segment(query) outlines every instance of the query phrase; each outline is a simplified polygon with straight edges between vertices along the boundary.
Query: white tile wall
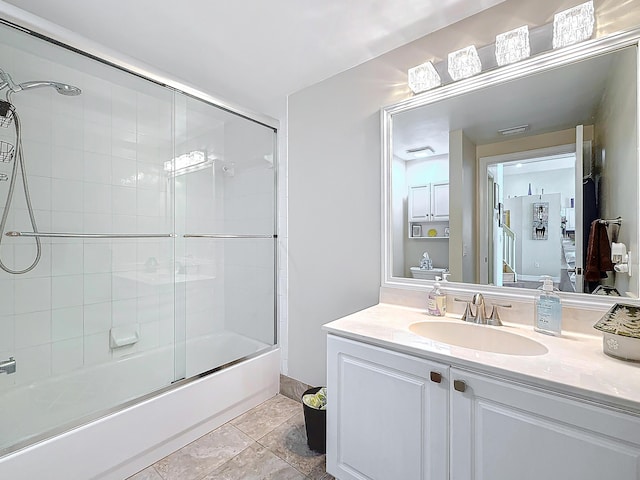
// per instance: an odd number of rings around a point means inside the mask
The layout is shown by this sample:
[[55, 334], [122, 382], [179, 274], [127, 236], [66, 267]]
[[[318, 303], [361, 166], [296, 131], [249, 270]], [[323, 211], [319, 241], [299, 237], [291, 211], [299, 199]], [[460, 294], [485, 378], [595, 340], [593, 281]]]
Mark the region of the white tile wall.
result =
[[[48, 89], [19, 93], [13, 99], [22, 121], [23, 145], [31, 197], [41, 231], [103, 233], [172, 232], [171, 205], [167, 196], [168, 184], [162, 164], [172, 157], [172, 93], [141, 81], [126, 79], [129, 85], [139, 83], [141, 89], [150, 88], [154, 93], [141, 93], [140, 89], [112, 85], [108, 80], [60, 67], [56, 79], [78, 85], [84, 91], [79, 97], [63, 97]], [[0, 355], [15, 355], [19, 368], [11, 382], [1, 382], [0, 390], [13, 384], [22, 384], [113, 360], [124, 355], [170, 343], [173, 338], [173, 291], [150, 285], [140, 288], [138, 275], [148, 257], [154, 254], [166, 272], [170, 272], [173, 252], [169, 239], [162, 245], [142, 245], [135, 241], [88, 240], [56, 238], [42, 240], [42, 257], [37, 267], [27, 274], [11, 276], [0, 270]], [[20, 61], [3, 64], [18, 82], [53, 75], [53, 63], [19, 51]], [[6, 239], [0, 247], [1, 258], [10, 268], [24, 268], [35, 259], [35, 241], [28, 239]], [[137, 348], [113, 352], [109, 347], [109, 330], [115, 325], [140, 323], [141, 340]], [[22, 188], [18, 181], [7, 229], [31, 231]], [[12, 129], [0, 129], [3, 140], [14, 141]], [[0, 198], [6, 198], [7, 182], [0, 184]], [[0, 164], [0, 173], [10, 173], [11, 164]]]
[[[174, 118], [173, 93], [139, 80], [124, 76], [124, 84], [141, 86], [134, 88], [115, 85], [108, 79], [125, 75], [119, 72], [92, 76], [22, 52], [14, 52], [4, 66], [17, 82], [46, 77], [78, 85], [84, 91], [79, 97], [62, 97], [50, 88], [18, 93], [13, 97], [22, 121], [24, 150], [31, 196], [40, 231], [102, 233], [166, 233], [177, 231], [243, 233], [273, 233], [273, 174], [263, 156], [272, 152], [271, 132], [244, 120], [228, 126], [231, 116], [209, 106], [182, 97], [177, 103], [193, 107], [184, 118]], [[17, 374], [0, 378], [0, 395], [7, 389], [92, 366], [97, 366], [172, 344], [177, 340], [230, 330], [270, 341], [268, 332], [272, 327], [272, 253], [248, 242], [163, 240], [112, 240], [60, 238], [44, 239], [40, 264], [25, 275], [0, 274], [0, 358], [15, 355], [18, 366]], [[205, 149], [217, 158], [214, 167], [176, 179], [175, 191], [164, 169], [164, 161], [193, 149]], [[24, 268], [35, 256], [35, 243], [32, 239], [6, 238], [0, 246], [0, 256], [9, 267]], [[7, 227], [12, 230], [32, 230], [19, 183]], [[111, 350], [108, 334], [113, 327], [135, 327], [141, 336], [137, 345]], [[173, 285], [174, 254], [180, 268], [178, 285]], [[252, 144], [255, 131], [265, 135], [261, 144]], [[229, 176], [222, 173], [223, 164], [231, 166], [235, 173]], [[0, 183], [0, 199], [6, 197], [7, 183]], [[0, 164], [1, 173], [9, 173], [11, 165]], [[184, 296], [185, 301], [176, 303], [176, 290]], [[180, 134], [174, 154], [174, 130]], [[179, 217], [173, 222], [174, 199]], [[3, 140], [12, 131], [0, 131]]]

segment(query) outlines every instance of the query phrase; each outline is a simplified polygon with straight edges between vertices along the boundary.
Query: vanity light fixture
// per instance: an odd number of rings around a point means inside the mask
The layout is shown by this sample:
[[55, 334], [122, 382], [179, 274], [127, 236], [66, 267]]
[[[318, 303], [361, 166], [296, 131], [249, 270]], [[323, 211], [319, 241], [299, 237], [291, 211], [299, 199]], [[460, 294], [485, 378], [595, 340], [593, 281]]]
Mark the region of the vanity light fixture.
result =
[[553, 49], [560, 48], [574, 44], [591, 38], [594, 28], [595, 18], [593, 1], [589, 1], [558, 13], [554, 15], [553, 30]]
[[529, 125], [525, 123], [525, 125], [516, 126], [498, 130], [498, 133], [505, 136], [518, 134], [526, 131], [529, 129]]
[[413, 155], [414, 158], [424, 158], [429, 156], [435, 154], [435, 150], [429, 145], [424, 146], [411, 149], [407, 149], [406, 152], [408, 154]]
[[441, 79], [431, 61], [427, 62], [412, 68], [408, 70], [408, 85], [414, 93], [418, 93], [437, 87], [441, 85]]
[[496, 35], [495, 52], [497, 62], [499, 66], [507, 65], [529, 57], [530, 53], [529, 30], [527, 25], [509, 31], [498, 35]]
[[481, 62], [476, 49], [474, 45], [472, 45], [448, 54], [448, 71], [452, 79], [456, 81], [473, 76], [481, 72], [482, 67]]

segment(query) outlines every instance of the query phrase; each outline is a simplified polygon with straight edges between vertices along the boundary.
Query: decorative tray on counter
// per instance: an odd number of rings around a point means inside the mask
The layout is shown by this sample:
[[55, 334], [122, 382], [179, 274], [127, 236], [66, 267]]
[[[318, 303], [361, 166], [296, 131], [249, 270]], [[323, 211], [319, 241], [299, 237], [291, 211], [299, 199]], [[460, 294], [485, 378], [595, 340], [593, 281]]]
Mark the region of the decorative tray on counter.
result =
[[635, 361], [640, 361], [640, 306], [624, 304], [615, 304], [594, 326], [594, 328], [603, 332], [603, 350], [605, 354], [621, 359]]

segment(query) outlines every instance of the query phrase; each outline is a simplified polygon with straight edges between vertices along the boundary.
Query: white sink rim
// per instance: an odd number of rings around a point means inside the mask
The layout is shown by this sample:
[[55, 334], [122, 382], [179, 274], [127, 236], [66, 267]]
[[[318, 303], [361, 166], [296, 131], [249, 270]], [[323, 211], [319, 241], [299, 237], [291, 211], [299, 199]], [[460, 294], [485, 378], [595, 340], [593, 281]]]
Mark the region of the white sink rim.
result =
[[494, 327], [464, 322], [448, 321], [422, 321], [413, 323], [408, 328], [412, 333], [441, 343], [485, 352], [517, 356], [539, 356], [548, 353], [548, 348], [538, 341], [507, 330], [503, 327]]

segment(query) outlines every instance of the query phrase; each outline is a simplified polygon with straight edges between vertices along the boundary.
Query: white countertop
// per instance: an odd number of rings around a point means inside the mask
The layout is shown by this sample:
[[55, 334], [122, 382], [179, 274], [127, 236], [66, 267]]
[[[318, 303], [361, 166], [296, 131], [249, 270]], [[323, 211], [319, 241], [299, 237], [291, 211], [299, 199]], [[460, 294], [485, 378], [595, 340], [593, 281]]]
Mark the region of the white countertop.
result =
[[640, 414], [640, 364], [616, 359], [605, 355], [602, 348], [602, 336], [594, 330], [594, 336], [564, 331], [560, 338], [535, 332], [532, 327], [519, 324], [505, 323], [503, 327], [482, 326], [482, 328], [498, 328], [534, 339], [548, 348], [548, 353], [536, 356], [508, 355], [480, 351], [438, 342], [412, 333], [408, 328], [412, 323], [427, 321], [443, 321], [460, 322], [459, 318], [429, 316], [424, 310], [388, 304], [379, 304], [322, 326], [328, 333], [384, 347], [401, 352], [476, 370], [535, 385], [562, 390], [567, 393], [632, 410]]

